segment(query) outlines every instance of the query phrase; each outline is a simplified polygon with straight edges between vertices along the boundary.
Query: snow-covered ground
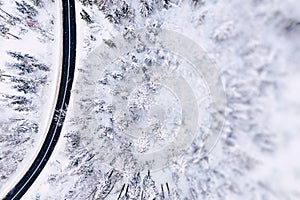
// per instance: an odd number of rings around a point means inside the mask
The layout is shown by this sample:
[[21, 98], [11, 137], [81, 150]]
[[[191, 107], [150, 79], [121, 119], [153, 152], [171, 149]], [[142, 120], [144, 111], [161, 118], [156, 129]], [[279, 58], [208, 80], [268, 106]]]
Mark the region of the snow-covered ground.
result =
[[[1, 53], [0, 51], [1, 58], [0, 63], [3, 74], [11, 76], [38, 79], [40, 75], [38, 71], [34, 71], [33, 74], [28, 73], [22, 74], [17, 70], [8, 66], [18, 61], [7, 54], [8, 51], [19, 52], [23, 55], [27, 54], [37, 59], [37, 62], [29, 63], [25, 60], [20, 60], [20, 63], [25, 65], [25, 69], [31, 66], [37, 66], [38, 62], [43, 63], [49, 68], [42, 76], [46, 76], [46, 81], [44, 85], [39, 85], [38, 91], [31, 94], [31, 91], [25, 93], [19, 92], [13, 88], [13, 83], [11, 77], [3, 76], [1, 84], [1, 103], [0, 108], [3, 113], [0, 120], [1, 125], [0, 132], [1, 141], [0, 172], [1, 176], [0, 183], [0, 197], [5, 196], [8, 192], [24, 174], [30, 166], [42, 145], [53, 115], [57, 92], [59, 83], [61, 60], [60, 56], [61, 42], [61, 8], [60, 1], [54, 2], [47, 2], [33, 1], [26, 4], [39, 11], [36, 16], [32, 17], [17, 10], [17, 2], [22, 4], [22, 1], [6, 1], [0, 3], [1, 13], [2, 17], [0, 23], [8, 27], [10, 32], [19, 37], [19, 39], [5, 35], [0, 36]], [[3, 95], [14, 95], [23, 96], [32, 100], [32, 104], [28, 110], [24, 110], [18, 111], [14, 110], [13, 103], [9, 101], [9, 98], [5, 99]], [[11, 24], [6, 20], [10, 20], [12, 15], [20, 20], [13, 19], [16, 24]], [[32, 124], [22, 125], [23, 121], [28, 121]], [[34, 126], [36, 126], [36, 131], [30, 131]]]
[[[245, 1], [234, 0], [218, 1], [180, 1], [176, 0], [157, 2], [148, 0], [126, 2], [115, 0], [113, 4], [109, 1], [92, 3], [83, 0], [76, 2], [78, 38], [76, 77], [70, 104], [61, 137], [47, 165], [33, 185], [25, 195], [23, 199], [88, 199], [99, 198], [116, 199], [122, 190], [124, 184], [129, 185], [126, 195], [121, 199], [140, 199], [142, 194], [149, 198], [161, 194], [162, 185], [166, 199], [207, 199], [277, 199], [292, 200], [300, 198], [300, 163], [298, 158], [300, 139], [300, 103], [299, 99], [300, 71], [299, 65], [300, 51], [300, 1], [259, 0]], [[167, 29], [180, 33], [194, 41], [206, 51], [208, 55], [214, 59], [220, 73], [227, 99], [225, 119], [225, 125], [219, 141], [211, 153], [202, 159], [195, 143], [181, 156], [175, 157], [164, 170], [151, 171], [150, 177], [145, 171], [139, 175], [115, 170], [111, 174], [111, 167], [103, 164], [103, 155], [96, 154], [104, 137], [109, 139], [114, 137], [108, 130], [94, 123], [96, 114], [99, 118], [107, 116], [99, 113], [110, 112], [110, 106], [101, 103], [104, 94], [95, 99], [82, 95], [95, 90], [104, 77], [100, 74], [92, 74], [91, 66], [86, 66], [85, 60], [91, 52], [103, 43], [114, 49], [114, 40], [119, 34], [127, 38], [136, 30], [143, 28], [150, 32]], [[166, 181], [171, 192], [168, 196]], [[84, 110], [88, 115], [80, 115]], [[124, 162], [129, 165], [134, 162]], [[122, 57], [126, 62], [126, 56]]]

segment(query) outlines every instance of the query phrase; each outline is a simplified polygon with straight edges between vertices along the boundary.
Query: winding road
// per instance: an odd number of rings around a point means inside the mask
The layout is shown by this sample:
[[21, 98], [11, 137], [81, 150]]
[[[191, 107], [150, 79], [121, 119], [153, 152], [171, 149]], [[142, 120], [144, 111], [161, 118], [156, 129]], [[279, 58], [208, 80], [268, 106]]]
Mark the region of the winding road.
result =
[[[68, 106], [70, 98], [72, 86], [74, 75], [76, 52], [76, 29], [75, 8], [75, 4], [74, 0], [62, 0], [63, 10], [63, 53], [60, 84], [55, 109], [58, 110], [66, 110]], [[20, 199], [26, 192], [30, 187], [39, 175], [45, 166], [51, 155], [56, 145], [60, 135], [62, 128], [62, 124], [64, 120], [64, 115], [60, 112], [56, 114], [58, 114], [59, 122], [55, 119], [55, 114], [52, 118], [51, 124], [44, 142], [37, 156], [27, 172], [22, 178], [14, 187], [4, 198], [6, 200], [16, 199]]]

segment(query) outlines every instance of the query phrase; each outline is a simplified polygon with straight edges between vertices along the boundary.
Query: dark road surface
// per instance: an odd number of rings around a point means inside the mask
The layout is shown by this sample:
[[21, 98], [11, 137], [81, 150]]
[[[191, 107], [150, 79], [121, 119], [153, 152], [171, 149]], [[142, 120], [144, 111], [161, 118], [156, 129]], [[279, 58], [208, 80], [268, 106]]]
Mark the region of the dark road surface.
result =
[[[75, 9], [75, 5], [74, 0], [62, 0], [63, 8], [63, 55], [61, 79], [58, 96], [55, 109], [58, 110], [63, 109], [67, 109], [67, 105], [69, 104], [71, 90], [73, 81], [75, 65], [76, 49], [76, 30]], [[22, 197], [30, 187], [39, 175], [45, 166], [51, 155], [55, 147], [60, 135], [62, 127], [60, 123], [57, 123], [53, 115], [52, 119], [51, 124], [44, 142], [37, 156], [27, 172], [22, 178], [6, 196], [4, 199], [6, 200], [15, 199], [17, 200], [22, 198]], [[60, 122], [64, 122], [64, 117], [62, 114]]]

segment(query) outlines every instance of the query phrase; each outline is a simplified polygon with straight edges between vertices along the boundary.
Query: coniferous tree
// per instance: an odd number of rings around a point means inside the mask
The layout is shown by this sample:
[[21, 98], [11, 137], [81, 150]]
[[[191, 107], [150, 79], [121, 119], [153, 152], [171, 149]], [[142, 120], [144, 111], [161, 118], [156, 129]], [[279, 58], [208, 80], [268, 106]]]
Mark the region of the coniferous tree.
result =
[[24, 55], [19, 52], [13, 52], [9, 51], [8, 54], [10, 55], [18, 61], [20, 62], [7, 65], [11, 67], [17, 69], [21, 71], [18, 75], [22, 75], [35, 72], [39, 70], [44, 71], [49, 71], [49, 67], [46, 65], [42, 63], [38, 63], [40, 62], [35, 58], [27, 54], [24, 54]]
[[93, 0], [80, 0], [81, 3], [85, 6], [89, 6], [93, 5]]
[[82, 19], [88, 23], [89, 24], [93, 22], [89, 14], [88, 14], [83, 8], [81, 13], [80, 11], [81, 19]]
[[17, 111], [28, 111], [33, 110], [34, 106], [33, 107], [32, 101], [31, 99], [24, 96], [12, 95], [6, 95], [4, 96], [8, 99], [8, 103], [13, 106], [13, 109]]
[[35, 9], [35, 8], [24, 1], [20, 2], [22, 3], [16, 1], [17, 9], [20, 13], [24, 14], [26, 18], [31, 18], [36, 17], [38, 13], [37, 9]]
[[0, 35], [3, 37], [7, 37], [8, 39], [8, 36], [11, 36], [16, 39], [20, 39], [20, 38], [14, 35], [9, 32], [10, 29], [4, 25], [2, 23], [0, 26]]
[[37, 93], [40, 86], [45, 84], [46, 82], [47, 77], [46, 76], [38, 79], [26, 79], [22, 77], [13, 77], [11, 78], [12, 82], [16, 83], [13, 87], [17, 89], [20, 92], [24, 92], [25, 94], [30, 93]]
[[153, 4], [152, 0], [141, 0], [140, 3], [140, 8], [139, 6], [140, 14], [145, 17], [146, 17], [150, 15], [152, 13], [153, 9]]

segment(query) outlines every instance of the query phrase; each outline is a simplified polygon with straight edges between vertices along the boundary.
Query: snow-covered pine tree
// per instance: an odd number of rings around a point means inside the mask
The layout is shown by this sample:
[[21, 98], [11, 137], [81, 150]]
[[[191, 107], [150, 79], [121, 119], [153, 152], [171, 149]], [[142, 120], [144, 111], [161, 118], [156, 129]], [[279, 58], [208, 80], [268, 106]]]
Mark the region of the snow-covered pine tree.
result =
[[17, 1], [15, 2], [17, 6], [17, 10], [24, 15], [25, 15], [26, 18], [32, 18], [36, 16], [37, 16], [38, 12], [38, 10], [29, 4], [24, 1], [20, 2]]
[[20, 112], [25, 111], [29, 111], [34, 109], [34, 106], [32, 102], [32, 98], [18, 95], [13, 95], [3, 94], [2, 96], [5, 98], [8, 105], [9, 106], [13, 107], [13, 109]]
[[31, 79], [20, 77], [12, 77], [11, 80], [12, 82], [16, 83], [13, 87], [17, 89], [20, 92], [24, 92], [25, 94], [29, 93], [33, 93], [34, 94], [38, 92], [39, 87], [45, 84], [47, 79], [47, 76], [43, 76], [45, 77], [37, 77], [37, 79]]
[[149, 16], [152, 13], [153, 9], [153, 1], [151, 0], [140, 0], [139, 10], [141, 15], [145, 17]]
[[89, 14], [83, 9], [82, 9], [81, 13], [80, 11], [81, 19], [82, 19], [88, 24], [92, 23], [93, 22]]

